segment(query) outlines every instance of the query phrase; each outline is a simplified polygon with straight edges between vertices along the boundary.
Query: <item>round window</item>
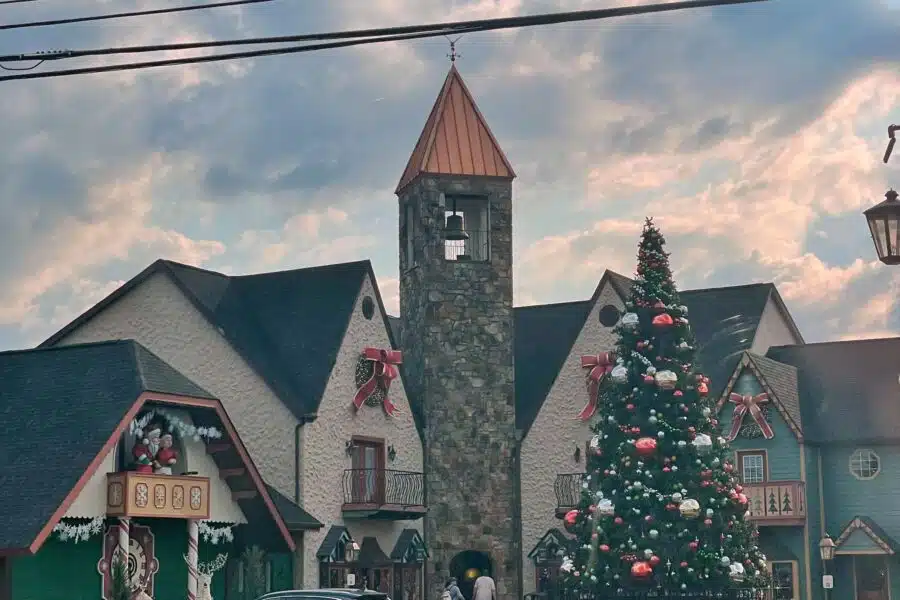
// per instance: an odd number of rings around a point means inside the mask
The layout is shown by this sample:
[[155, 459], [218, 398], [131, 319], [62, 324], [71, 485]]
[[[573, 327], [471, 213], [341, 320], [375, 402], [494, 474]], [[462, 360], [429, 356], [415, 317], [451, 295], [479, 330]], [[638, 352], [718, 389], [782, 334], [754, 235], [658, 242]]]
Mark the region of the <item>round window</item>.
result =
[[620, 317], [620, 312], [618, 308], [611, 304], [607, 304], [600, 309], [598, 317], [601, 324], [605, 327], [613, 327], [618, 321]]
[[850, 471], [857, 479], [866, 480], [875, 478], [880, 473], [880, 459], [878, 455], [872, 451], [867, 449], [857, 449], [851, 454], [849, 464]]
[[371, 320], [373, 318], [375, 311], [375, 305], [373, 300], [371, 296], [365, 296], [362, 301], [361, 307], [363, 315], [367, 320]]

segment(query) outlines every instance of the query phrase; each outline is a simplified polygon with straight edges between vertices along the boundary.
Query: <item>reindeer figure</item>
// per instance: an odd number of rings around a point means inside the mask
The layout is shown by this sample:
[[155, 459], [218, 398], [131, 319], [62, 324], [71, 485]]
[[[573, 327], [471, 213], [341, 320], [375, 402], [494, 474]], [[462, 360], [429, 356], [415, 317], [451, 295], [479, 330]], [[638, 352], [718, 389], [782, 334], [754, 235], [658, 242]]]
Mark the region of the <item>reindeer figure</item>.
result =
[[[219, 570], [223, 568], [227, 561], [228, 553], [224, 554], [218, 554], [215, 560], [207, 563], [198, 563], [197, 568], [198, 579], [197, 600], [213, 600], [211, 592], [211, 584], [213, 575]], [[187, 555], [184, 555], [184, 559], [190, 567], [190, 562]]]

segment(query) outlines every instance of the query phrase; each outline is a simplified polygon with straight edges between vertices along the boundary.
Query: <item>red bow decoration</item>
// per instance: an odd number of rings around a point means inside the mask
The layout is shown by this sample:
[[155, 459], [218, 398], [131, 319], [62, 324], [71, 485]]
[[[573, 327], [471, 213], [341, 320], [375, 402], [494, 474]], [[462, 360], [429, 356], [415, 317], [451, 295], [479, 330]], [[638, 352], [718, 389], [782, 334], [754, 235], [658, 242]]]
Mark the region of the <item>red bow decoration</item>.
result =
[[596, 412], [598, 407], [598, 395], [600, 386], [606, 375], [611, 372], [614, 366], [615, 358], [615, 354], [611, 352], [605, 352], [595, 355], [586, 355], [581, 357], [581, 367], [591, 369], [588, 375], [588, 385], [589, 401], [579, 414], [578, 418], [583, 421], [590, 419]]
[[770, 402], [767, 393], [762, 393], [754, 396], [731, 393], [729, 397], [729, 402], [735, 404], [732, 419], [731, 430], [728, 437], [729, 441], [735, 440], [741, 428], [744, 416], [749, 412], [752, 417], [760, 429], [765, 439], [771, 439], [775, 436], [771, 426], [767, 421], [760, 405]]
[[399, 409], [389, 400], [388, 393], [391, 382], [399, 376], [397, 365], [402, 364], [402, 352], [398, 350], [388, 350], [368, 347], [363, 349], [362, 355], [363, 359], [374, 362], [374, 368], [371, 376], [358, 390], [353, 401], [355, 408], [359, 409], [366, 400], [380, 387], [384, 393], [383, 405], [386, 413], [391, 416]]

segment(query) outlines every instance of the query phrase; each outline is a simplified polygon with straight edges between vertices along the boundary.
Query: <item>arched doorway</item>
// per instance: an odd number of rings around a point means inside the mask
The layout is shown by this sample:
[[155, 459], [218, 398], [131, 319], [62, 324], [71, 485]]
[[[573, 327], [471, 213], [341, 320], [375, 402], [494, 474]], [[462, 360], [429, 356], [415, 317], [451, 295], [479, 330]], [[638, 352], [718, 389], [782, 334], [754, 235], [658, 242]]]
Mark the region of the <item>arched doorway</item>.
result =
[[483, 552], [471, 550], [467, 550], [459, 553], [451, 560], [449, 568], [450, 576], [456, 578], [461, 592], [466, 600], [472, 600], [473, 596], [474, 583], [477, 578], [482, 575], [487, 575], [492, 576], [492, 564], [489, 556]]

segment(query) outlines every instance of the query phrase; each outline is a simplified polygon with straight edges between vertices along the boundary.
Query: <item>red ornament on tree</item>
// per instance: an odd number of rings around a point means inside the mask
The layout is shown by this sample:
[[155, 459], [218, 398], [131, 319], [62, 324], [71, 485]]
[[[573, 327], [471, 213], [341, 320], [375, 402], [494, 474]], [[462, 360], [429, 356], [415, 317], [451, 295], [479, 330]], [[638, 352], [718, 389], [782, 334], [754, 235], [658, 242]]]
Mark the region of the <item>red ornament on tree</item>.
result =
[[661, 560], [658, 556], [654, 555], [649, 559], [649, 562], [652, 567], [656, 567], [661, 561]]
[[653, 317], [652, 321], [652, 325], [656, 327], [661, 329], [671, 327], [674, 323], [673, 318], [667, 313], [663, 313]]
[[579, 514], [579, 510], [570, 510], [565, 514], [564, 519], [564, 525], [567, 531], [571, 531], [576, 525]]
[[656, 439], [648, 437], [639, 438], [635, 443], [635, 447], [638, 454], [642, 456], [649, 456], [655, 453], [657, 448], [657, 443]]
[[605, 553], [610, 551], [610, 547], [609, 546], [605, 544], [601, 544], [598, 549], [600, 550], [600, 551]]
[[630, 571], [632, 576], [638, 579], [646, 579], [651, 576], [653, 571], [651, 566], [648, 562], [644, 561], [638, 561], [633, 564]]

